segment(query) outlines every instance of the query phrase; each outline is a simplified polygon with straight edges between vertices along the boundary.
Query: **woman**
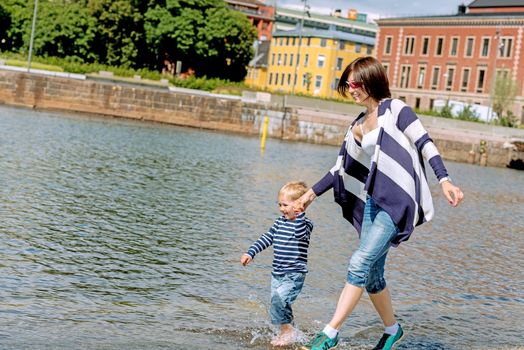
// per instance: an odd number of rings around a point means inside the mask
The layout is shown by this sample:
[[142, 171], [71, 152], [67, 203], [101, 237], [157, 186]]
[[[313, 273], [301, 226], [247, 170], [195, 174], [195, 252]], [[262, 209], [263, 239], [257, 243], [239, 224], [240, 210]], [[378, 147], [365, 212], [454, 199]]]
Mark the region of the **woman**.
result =
[[373, 350], [389, 350], [403, 337], [404, 331], [395, 318], [389, 292], [384, 279], [384, 265], [389, 248], [409, 239], [414, 227], [430, 220], [433, 215], [432, 200], [424, 169], [424, 159], [428, 161], [439, 181], [445, 196], [455, 208], [464, 199], [461, 190], [452, 184], [438, 151], [414, 112], [400, 100], [392, 99], [385, 70], [378, 60], [372, 57], [361, 57], [349, 64], [342, 75], [337, 90], [343, 96], [351, 95], [354, 100], [367, 108], [349, 127], [335, 165], [325, 176], [294, 203], [294, 210], [301, 213], [318, 196], [333, 188], [336, 202], [342, 207], [343, 216], [359, 231], [360, 245], [350, 259], [346, 283], [341, 294], [334, 314], [331, 320], [320, 334], [301, 348], [307, 350], [334, 349], [338, 343], [338, 331], [359, 301], [365, 289], [385, 326], [385, 332]]

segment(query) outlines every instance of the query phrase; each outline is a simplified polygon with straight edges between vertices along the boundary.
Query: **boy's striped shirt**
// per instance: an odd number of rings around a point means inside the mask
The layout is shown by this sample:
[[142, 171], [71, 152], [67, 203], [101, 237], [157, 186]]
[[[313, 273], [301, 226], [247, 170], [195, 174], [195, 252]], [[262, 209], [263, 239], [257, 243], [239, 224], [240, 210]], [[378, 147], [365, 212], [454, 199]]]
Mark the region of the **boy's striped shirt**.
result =
[[265, 233], [248, 249], [247, 254], [253, 258], [257, 254], [272, 245], [274, 250], [273, 267], [273, 273], [278, 274], [283, 274], [289, 272], [307, 272], [307, 256], [310, 238], [313, 227], [313, 223], [305, 215], [305, 213], [301, 213], [296, 216], [295, 220], [288, 220], [283, 215], [276, 219], [271, 228]]

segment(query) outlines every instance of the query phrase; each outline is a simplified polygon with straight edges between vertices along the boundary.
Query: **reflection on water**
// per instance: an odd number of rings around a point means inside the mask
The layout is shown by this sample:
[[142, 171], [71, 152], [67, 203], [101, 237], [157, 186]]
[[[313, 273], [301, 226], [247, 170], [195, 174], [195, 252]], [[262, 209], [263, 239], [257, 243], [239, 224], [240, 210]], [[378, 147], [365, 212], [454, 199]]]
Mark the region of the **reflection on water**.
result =
[[[239, 264], [240, 255], [277, 217], [276, 193], [285, 181], [300, 178], [312, 184], [330, 168], [338, 150], [333, 147], [298, 144], [269, 140], [264, 155], [259, 154], [258, 139], [175, 127], [118, 120], [68, 116], [2, 107], [0, 111], [0, 301], [0, 349], [268, 349], [272, 331], [267, 316], [272, 251], [263, 252], [247, 269]], [[524, 239], [524, 172], [447, 163], [453, 177], [468, 196], [462, 208], [453, 209], [445, 201], [432, 175], [437, 218], [416, 231], [410, 241], [391, 251], [387, 274], [397, 315], [409, 334], [398, 349], [506, 349], [524, 346], [521, 328], [524, 318]], [[329, 192], [314, 203], [307, 214], [316, 224], [310, 248], [310, 271], [303, 291], [294, 308], [298, 327], [308, 336], [317, 331], [331, 316], [344, 280], [348, 257], [358, 242], [352, 228], [342, 220]], [[340, 349], [369, 349], [383, 330], [367, 296], [354, 313], [343, 328]]]

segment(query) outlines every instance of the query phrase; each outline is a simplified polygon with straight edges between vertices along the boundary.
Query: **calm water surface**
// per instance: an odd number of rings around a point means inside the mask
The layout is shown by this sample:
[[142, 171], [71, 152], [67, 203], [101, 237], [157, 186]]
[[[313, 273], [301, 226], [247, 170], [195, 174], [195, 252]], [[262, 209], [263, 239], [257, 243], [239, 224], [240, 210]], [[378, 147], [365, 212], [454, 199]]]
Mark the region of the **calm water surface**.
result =
[[[0, 107], [0, 349], [268, 349], [272, 330], [267, 318], [272, 250], [261, 253], [247, 269], [239, 264], [240, 255], [279, 215], [275, 196], [282, 184], [291, 179], [302, 179], [312, 184], [332, 166], [338, 150], [334, 147], [267, 141], [265, 154], [260, 155], [258, 139], [176, 127], [121, 120], [93, 118]], [[437, 219], [419, 228], [410, 240], [390, 253], [387, 275], [397, 315], [409, 334], [397, 349], [506, 349], [523, 347], [524, 301], [524, 173], [508, 169], [488, 168], [447, 162], [451, 175], [466, 193], [466, 202], [458, 209], [450, 208], [431, 173]], [[347, 262], [358, 241], [354, 230], [342, 219], [330, 191], [312, 205], [307, 214], [315, 223], [310, 252], [310, 271], [303, 291], [294, 308], [298, 327], [307, 337], [321, 328], [331, 315], [344, 282]], [[366, 295], [342, 330], [341, 349], [371, 349], [383, 329]]]

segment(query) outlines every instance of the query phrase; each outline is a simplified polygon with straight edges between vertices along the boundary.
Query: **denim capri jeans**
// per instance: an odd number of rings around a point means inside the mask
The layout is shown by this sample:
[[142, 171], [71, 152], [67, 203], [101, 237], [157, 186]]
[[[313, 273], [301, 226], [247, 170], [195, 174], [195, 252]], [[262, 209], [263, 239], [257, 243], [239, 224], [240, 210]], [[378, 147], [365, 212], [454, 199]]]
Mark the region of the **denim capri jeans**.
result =
[[399, 231], [389, 214], [379, 207], [371, 197], [367, 195], [363, 221], [361, 229], [360, 240], [359, 246], [350, 259], [347, 276], [347, 282], [352, 285], [359, 287], [365, 288], [368, 293], [375, 294], [380, 292], [386, 288], [386, 282], [384, 278], [384, 267], [387, 255], [392, 241]]
[[289, 324], [293, 322], [293, 315], [291, 306], [297, 298], [303, 287], [305, 279], [306, 273], [298, 272], [288, 272], [282, 275], [272, 273], [271, 288], [271, 300], [270, 315], [272, 324], [276, 325]]

